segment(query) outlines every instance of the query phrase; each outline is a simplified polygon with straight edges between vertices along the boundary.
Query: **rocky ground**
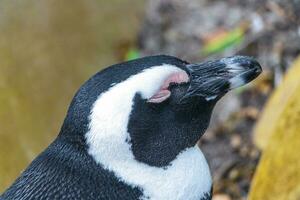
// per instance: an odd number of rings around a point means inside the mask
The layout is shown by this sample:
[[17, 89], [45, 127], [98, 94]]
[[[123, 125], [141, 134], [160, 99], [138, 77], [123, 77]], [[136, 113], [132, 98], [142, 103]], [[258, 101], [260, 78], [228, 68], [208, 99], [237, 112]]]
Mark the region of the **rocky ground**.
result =
[[248, 55], [256, 57], [263, 67], [264, 72], [255, 83], [231, 93], [218, 104], [213, 117], [211, 126], [199, 143], [209, 162], [214, 178], [214, 186], [215, 200], [246, 199], [254, 172], [260, 156], [260, 152], [252, 141], [253, 128], [268, 97], [276, 85], [280, 83], [282, 77], [290, 64], [300, 52], [300, 0], [276, 0], [272, 1], [264, 0], [230, 0], [226, 1], [214, 0], [149, 0], [146, 5], [144, 21], [136, 43], [138, 52], [143, 55], [157, 54], [161, 53], [173, 55], [194, 62], [238, 54]]

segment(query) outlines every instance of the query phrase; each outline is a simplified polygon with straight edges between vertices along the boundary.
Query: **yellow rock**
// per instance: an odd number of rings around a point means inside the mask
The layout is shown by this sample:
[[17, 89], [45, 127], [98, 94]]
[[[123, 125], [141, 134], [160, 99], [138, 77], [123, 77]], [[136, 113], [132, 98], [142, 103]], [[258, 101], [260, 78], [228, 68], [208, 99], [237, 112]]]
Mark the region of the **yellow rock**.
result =
[[88, 0], [74, 0], [70, 1], [64, 0], [38, 1], [32, 0], [21, 1], [1, 0], [0, 5], [1, 16], [0, 21], [0, 193], [10, 184], [36, 155], [47, 146], [58, 133], [69, 103], [76, 90], [83, 81], [102, 67], [115, 62], [114, 49], [121, 40], [132, 40], [136, 33], [143, 6], [143, 1], [137, 0], [112, 0], [108, 1]]
[[298, 59], [287, 74], [282, 84], [277, 89], [267, 105], [263, 115], [256, 129], [256, 140], [259, 145], [264, 148], [263, 154], [254, 178], [251, 189], [249, 199], [252, 200], [300, 200], [300, 158], [299, 154], [300, 150], [300, 59]]
[[300, 82], [300, 56], [294, 63], [285, 76], [281, 84], [277, 87], [275, 91], [267, 103], [260, 119], [255, 128], [254, 134], [255, 132], [254, 140], [257, 146], [262, 149], [266, 146], [272, 133], [276, 131], [277, 123], [282, 117], [282, 113], [285, 109], [292, 97], [291, 96], [295, 94], [299, 90]]

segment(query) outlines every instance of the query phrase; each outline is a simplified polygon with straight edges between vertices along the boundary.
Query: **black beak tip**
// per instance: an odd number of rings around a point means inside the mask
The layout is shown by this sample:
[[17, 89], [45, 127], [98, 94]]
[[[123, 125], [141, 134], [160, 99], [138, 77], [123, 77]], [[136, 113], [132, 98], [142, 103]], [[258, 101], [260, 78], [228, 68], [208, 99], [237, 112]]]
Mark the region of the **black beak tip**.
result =
[[260, 64], [256, 61], [255, 62], [255, 71], [254, 72], [258, 75], [262, 73], [262, 68]]
[[262, 68], [258, 61], [252, 57], [246, 56], [236, 55], [238, 56], [234, 56], [222, 59], [222, 60], [230, 69], [230, 66], [239, 66], [240, 70], [244, 70], [246, 71], [250, 70], [251, 71], [257, 76], [262, 72]]
[[261, 74], [262, 72], [262, 68], [258, 61], [257, 61], [253, 58], [249, 57], [249, 70], [253, 69], [251, 70], [253, 70], [253, 75], [255, 78]]

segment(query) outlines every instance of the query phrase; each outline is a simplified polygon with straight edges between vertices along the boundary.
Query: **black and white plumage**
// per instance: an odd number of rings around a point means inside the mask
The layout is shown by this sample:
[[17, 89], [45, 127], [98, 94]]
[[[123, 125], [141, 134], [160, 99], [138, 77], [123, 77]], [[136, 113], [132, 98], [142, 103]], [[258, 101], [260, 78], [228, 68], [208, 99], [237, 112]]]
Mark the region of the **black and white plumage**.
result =
[[204, 133], [209, 123], [211, 112], [216, 102], [230, 89], [243, 85], [257, 77], [261, 71], [260, 65], [250, 57], [238, 56], [197, 64], [190, 64], [177, 58], [169, 56], [151, 56], [111, 66], [96, 74], [83, 85], [73, 98], [59, 135], [49, 147], [37, 157], [21, 175], [4, 193], [1, 197], [5, 199], [138, 199], [164, 200], [173, 199], [184, 200], [210, 200], [212, 183], [209, 168], [205, 158], [196, 144], [198, 140]]

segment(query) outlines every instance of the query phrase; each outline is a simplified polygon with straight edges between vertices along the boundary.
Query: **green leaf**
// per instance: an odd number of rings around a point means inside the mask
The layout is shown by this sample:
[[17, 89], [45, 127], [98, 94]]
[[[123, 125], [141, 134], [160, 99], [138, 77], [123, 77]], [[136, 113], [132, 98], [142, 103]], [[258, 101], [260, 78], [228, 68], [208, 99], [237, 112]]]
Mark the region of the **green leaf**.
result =
[[226, 34], [219, 37], [214, 38], [205, 45], [201, 53], [205, 55], [217, 53], [221, 52], [230, 47], [238, 45], [244, 40], [244, 30], [241, 28], [239, 27], [227, 33]]
[[132, 60], [136, 59], [140, 57], [140, 55], [139, 51], [135, 48], [130, 48], [132, 49], [128, 49], [130, 50], [126, 53], [125, 58], [126, 61]]

